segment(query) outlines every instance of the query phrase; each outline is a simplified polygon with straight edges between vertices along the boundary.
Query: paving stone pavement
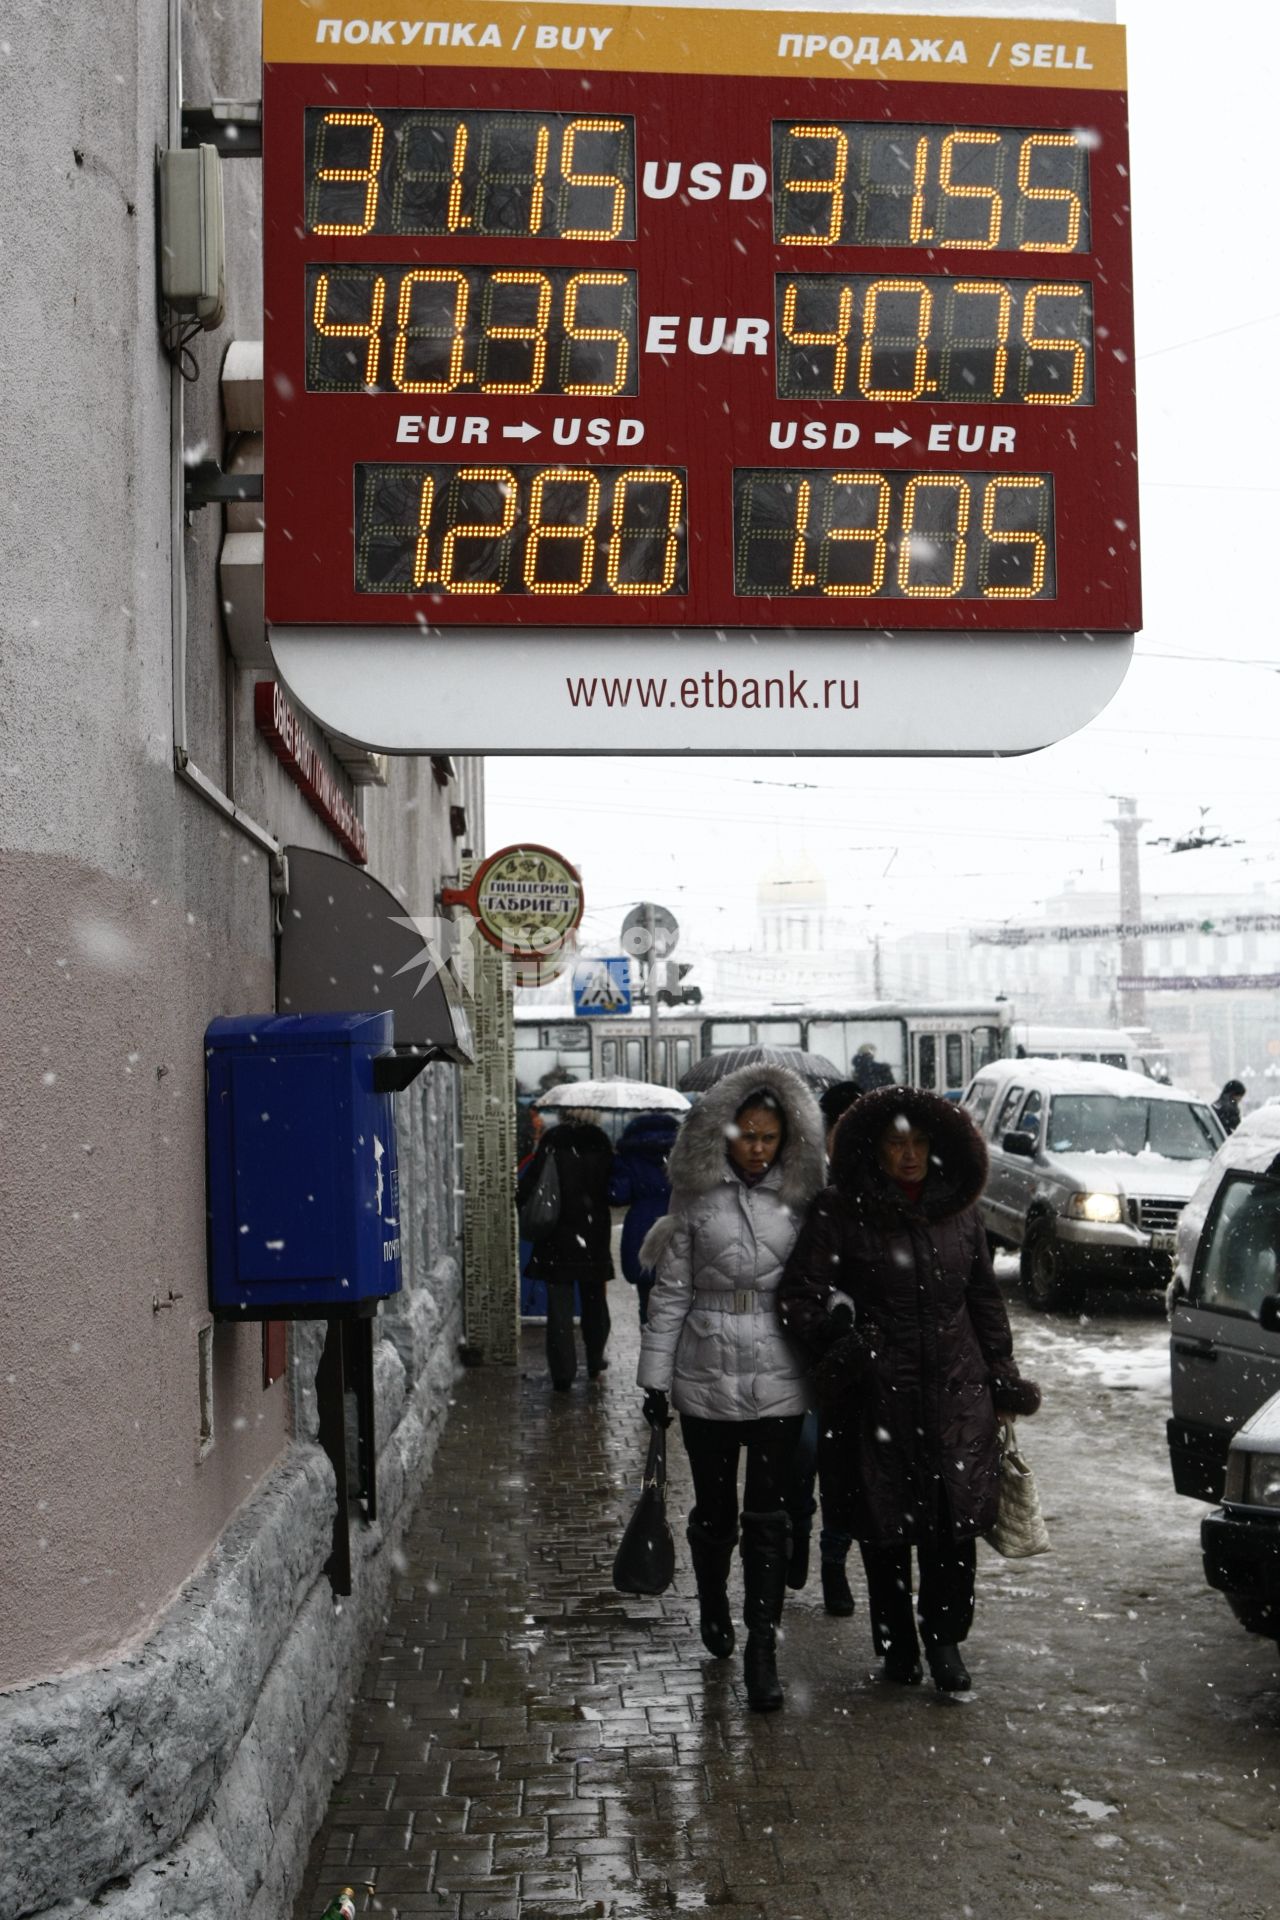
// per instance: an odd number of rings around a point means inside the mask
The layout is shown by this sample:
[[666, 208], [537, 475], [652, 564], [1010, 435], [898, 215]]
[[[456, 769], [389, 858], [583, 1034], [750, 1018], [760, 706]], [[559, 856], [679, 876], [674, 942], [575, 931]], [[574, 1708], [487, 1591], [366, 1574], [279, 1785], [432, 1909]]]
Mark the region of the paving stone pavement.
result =
[[[1047, 1390], [1031, 1441], [1056, 1551], [1035, 1562], [1004, 1562], [980, 1549], [978, 1623], [965, 1651], [976, 1685], [965, 1697], [885, 1684], [871, 1650], [859, 1562], [850, 1566], [859, 1609], [851, 1621], [826, 1616], [816, 1578], [788, 1600], [779, 1657], [787, 1704], [773, 1715], [745, 1709], [739, 1657], [717, 1663], [701, 1647], [683, 1524], [690, 1502], [686, 1463], [674, 1429], [670, 1453], [677, 1581], [659, 1600], [624, 1598], [610, 1588], [611, 1557], [638, 1489], [646, 1436], [635, 1384], [634, 1294], [615, 1283], [609, 1372], [560, 1396], [546, 1382], [540, 1327], [525, 1329], [520, 1370], [479, 1369], [464, 1373], [355, 1707], [350, 1760], [313, 1848], [293, 1920], [315, 1920], [341, 1884], [372, 1882], [359, 1908], [400, 1920], [617, 1920], [703, 1911], [719, 1920], [956, 1920], [988, 1915], [1047, 1920], [1202, 1920], [1229, 1886], [1241, 1920], [1271, 1911], [1271, 1838], [1280, 1828], [1270, 1762], [1280, 1709], [1268, 1661], [1234, 1628], [1198, 1570], [1198, 1509], [1171, 1493], [1163, 1436], [1164, 1390], [1114, 1392], [1077, 1371], [1076, 1346], [1100, 1337], [1086, 1325], [1052, 1329], [1014, 1307], [1016, 1334]], [[1116, 1352], [1141, 1339], [1162, 1347], [1163, 1328], [1118, 1322]], [[1188, 1806], [1195, 1805], [1196, 1848], [1186, 1848]]]
[[[677, 1583], [660, 1599], [620, 1597], [610, 1586], [611, 1559], [637, 1491], [647, 1435], [633, 1378], [638, 1347], [632, 1292], [615, 1284], [609, 1371], [563, 1395], [548, 1389], [539, 1326], [524, 1328], [520, 1371], [479, 1368], [463, 1375], [429, 1483], [404, 1541], [405, 1560], [355, 1706], [349, 1765], [313, 1847], [294, 1920], [313, 1920], [342, 1883], [372, 1883], [359, 1908], [409, 1920], [433, 1914], [467, 1920], [556, 1920], [653, 1915], [712, 1908], [721, 1920], [834, 1920], [850, 1908], [825, 1902], [815, 1877], [823, 1861], [797, 1830], [814, 1785], [802, 1729], [786, 1714], [748, 1713], [738, 1657], [717, 1663], [703, 1651], [682, 1523], [691, 1501], [684, 1453], [672, 1428], [670, 1511], [677, 1542]], [[816, 1574], [799, 1602], [833, 1652], [852, 1624], [827, 1620], [816, 1597]], [[870, 1658], [863, 1610], [858, 1649]]]

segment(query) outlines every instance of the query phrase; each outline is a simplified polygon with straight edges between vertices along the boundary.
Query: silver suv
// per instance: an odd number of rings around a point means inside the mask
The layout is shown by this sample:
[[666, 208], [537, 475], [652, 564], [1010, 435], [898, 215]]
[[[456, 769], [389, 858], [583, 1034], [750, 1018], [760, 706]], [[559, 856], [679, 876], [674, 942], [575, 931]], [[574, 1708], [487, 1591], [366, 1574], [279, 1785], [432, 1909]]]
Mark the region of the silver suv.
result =
[[1028, 1059], [997, 1062], [978, 1071], [962, 1100], [989, 1146], [990, 1176], [978, 1207], [991, 1244], [1020, 1249], [1022, 1281], [1032, 1302], [1044, 1309], [1076, 1307], [1087, 1284], [1168, 1285], [1179, 1217], [1224, 1136], [1211, 1107], [1141, 1075], [1093, 1063]]

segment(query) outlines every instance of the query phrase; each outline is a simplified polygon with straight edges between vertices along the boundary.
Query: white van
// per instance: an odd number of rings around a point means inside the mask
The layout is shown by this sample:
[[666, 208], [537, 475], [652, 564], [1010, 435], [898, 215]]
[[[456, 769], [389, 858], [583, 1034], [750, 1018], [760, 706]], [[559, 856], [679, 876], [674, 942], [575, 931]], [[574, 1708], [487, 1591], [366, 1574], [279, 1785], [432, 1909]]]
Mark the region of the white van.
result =
[[1245, 1117], [1219, 1149], [1181, 1217], [1178, 1228], [1176, 1272], [1171, 1287], [1171, 1414], [1168, 1437], [1175, 1488], [1202, 1501], [1222, 1499], [1229, 1443], [1250, 1416], [1280, 1388], [1280, 1106], [1263, 1106]]
[[1015, 1021], [1009, 1029], [1009, 1050], [1015, 1058], [1070, 1059], [1093, 1062], [1127, 1071], [1159, 1078], [1167, 1077], [1164, 1072], [1153, 1073], [1153, 1065], [1160, 1064], [1161, 1049], [1147, 1046], [1132, 1032], [1121, 1029], [1049, 1026]]

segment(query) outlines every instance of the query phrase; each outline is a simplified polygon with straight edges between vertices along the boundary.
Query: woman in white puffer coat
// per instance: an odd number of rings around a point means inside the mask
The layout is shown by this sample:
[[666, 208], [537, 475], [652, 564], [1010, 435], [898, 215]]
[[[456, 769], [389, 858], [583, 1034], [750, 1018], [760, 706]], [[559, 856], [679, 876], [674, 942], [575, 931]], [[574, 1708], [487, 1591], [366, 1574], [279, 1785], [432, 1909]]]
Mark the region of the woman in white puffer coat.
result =
[[759, 1063], [728, 1075], [701, 1098], [685, 1120], [668, 1162], [672, 1209], [645, 1238], [640, 1260], [656, 1271], [637, 1376], [649, 1421], [668, 1422], [667, 1396], [679, 1414], [696, 1493], [687, 1533], [699, 1593], [701, 1638], [711, 1654], [727, 1658], [735, 1645], [726, 1584], [739, 1523], [738, 1474], [740, 1451], [747, 1453], [741, 1524], [745, 1627], [744, 1677], [750, 1706], [767, 1711], [783, 1703], [776, 1668], [775, 1628], [782, 1610], [790, 1534], [785, 1497], [803, 1417], [813, 1402], [805, 1360], [778, 1322], [776, 1290], [808, 1205], [825, 1180], [823, 1124], [815, 1098], [799, 1077], [785, 1068]]

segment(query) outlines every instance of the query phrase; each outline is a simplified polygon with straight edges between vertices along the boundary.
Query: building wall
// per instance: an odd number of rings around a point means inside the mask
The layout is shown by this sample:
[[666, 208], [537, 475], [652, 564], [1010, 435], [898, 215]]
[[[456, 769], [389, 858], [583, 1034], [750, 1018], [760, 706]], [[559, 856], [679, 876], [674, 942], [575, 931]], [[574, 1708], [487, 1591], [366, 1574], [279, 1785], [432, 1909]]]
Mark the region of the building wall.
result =
[[[333, 1516], [332, 1470], [314, 1440], [315, 1333], [294, 1328], [287, 1376], [264, 1389], [261, 1329], [220, 1326], [213, 1333], [213, 1441], [201, 1446], [198, 1335], [212, 1323], [206, 1307], [203, 1032], [213, 1016], [274, 1009], [274, 914], [270, 858], [260, 843], [175, 775], [174, 662], [182, 641], [171, 574], [170, 436], [175, 394], [157, 333], [154, 150], [168, 143], [170, 26], [163, 0], [88, 10], [74, 0], [15, 0], [0, 31], [0, 117], [21, 164], [0, 174], [8, 365], [0, 447], [9, 482], [0, 531], [0, 1029], [5, 1037], [0, 1129], [0, 1538], [7, 1541], [0, 1660], [0, 1913], [168, 1915], [177, 1876], [197, 1913], [281, 1914], [344, 1747], [346, 1703], [390, 1576], [391, 1548], [429, 1465], [462, 1339], [455, 1068], [432, 1065], [398, 1102], [408, 1219], [405, 1293], [380, 1319], [376, 1366], [382, 1519], [354, 1539], [355, 1593], [339, 1611], [323, 1574]], [[276, 841], [339, 851], [253, 726], [252, 675], [235, 671], [224, 644], [216, 571], [222, 512], [206, 508], [178, 534], [186, 598], [187, 744], [192, 764]], [[470, 845], [483, 845], [480, 768], [461, 761], [443, 781], [426, 762], [405, 762], [361, 796], [374, 874], [423, 915], [460, 856], [449, 809], [465, 807]], [[181, 391], [188, 456], [225, 453], [218, 373], [229, 340], [261, 338], [259, 162], [227, 161], [228, 323], [190, 348], [200, 377]], [[260, 22], [254, 0], [183, 0], [185, 98], [258, 98]]]
[[3, 1303], [9, 1431], [22, 1437], [15, 1471], [0, 1483], [0, 1530], [27, 1545], [0, 1658], [0, 1685], [100, 1656], [147, 1626], [281, 1448], [287, 1427], [284, 1393], [262, 1394], [256, 1329], [231, 1331], [216, 1342], [222, 1438], [199, 1463], [196, 1328], [203, 1321], [202, 1028], [212, 1013], [272, 1006], [272, 949], [265, 860], [174, 781], [171, 759], [168, 367], [158, 350], [149, 297], [154, 283], [153, 146], [164, 139], [166, 39], [163, 7], [122, 8], [101, 19], [66, 4], [26, 8], [0, 76], [5, 119], [19, 150], [44, 155], [3, 220], [28, 357], [26, 379], [11, 384], [0, 432], [5, 465], [29, 476], [20, 514], [6, 517], [3, 676], [3, 1027], [7, 1037], [3, 1215], [10, 1276]]

